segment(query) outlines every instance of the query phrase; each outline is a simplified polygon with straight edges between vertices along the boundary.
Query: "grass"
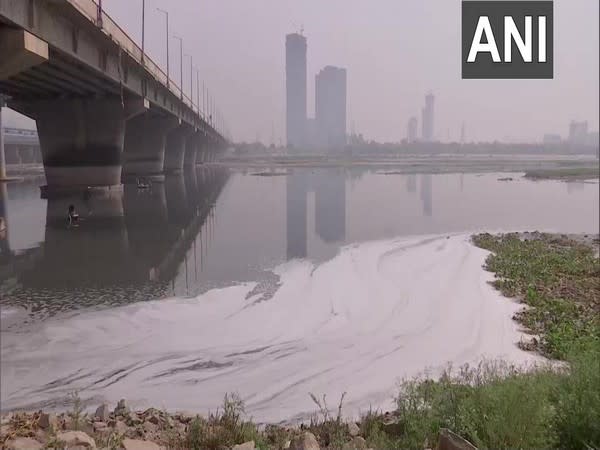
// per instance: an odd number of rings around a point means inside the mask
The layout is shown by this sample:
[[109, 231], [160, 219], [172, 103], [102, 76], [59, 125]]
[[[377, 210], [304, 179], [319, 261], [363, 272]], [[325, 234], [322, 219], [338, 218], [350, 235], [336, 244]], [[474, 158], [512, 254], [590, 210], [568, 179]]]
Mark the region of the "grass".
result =
[[548, 234], [539, 234], [533, 239], [524, 240], [516, 233], [497, 236], [481, 234], [474, 237], [474, 243], [480, 247], [494, 252], [486, 260], [486, 269], [495, 273], [496, 278], [493, 285], [505, 295], [509, 297], [516, 297], [529, 307], [515, 316], [517, 320], [527, 327], [533, 333], [540, 336], [537, 347], [544, 355], [554, 358], [563, 359], [583, 348], [600, 347], [600, 262], [590, 247], [569, 239]]
[[536, 180], [545, 179], [581, 180], [599, 178], [600, 172], [598, 167], [580, 167], [576, 168], [541, 169], [530, 170], [525, 173], [525, 178], [536, 179]]

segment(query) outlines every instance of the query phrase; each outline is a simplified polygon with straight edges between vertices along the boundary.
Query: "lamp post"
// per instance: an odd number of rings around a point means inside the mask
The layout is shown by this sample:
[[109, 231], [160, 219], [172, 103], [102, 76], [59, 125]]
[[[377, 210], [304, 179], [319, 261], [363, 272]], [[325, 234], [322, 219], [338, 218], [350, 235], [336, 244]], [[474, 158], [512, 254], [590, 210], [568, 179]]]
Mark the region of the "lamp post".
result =
[[180, 92], [181, 100], [183, 100], [183, 40], [182, 38], [177, 36], [172, 36], [176, 39], [180, 41]]
[[142, 0], [142, 55], [141, 57], [142, 63], [143, 66], [145, 62], [145, 0]]
[[170, 85], [170, 75], [169, 66], [170, 62], [169, 55], [169, 15], [168, 11], [163, 10], [159, 8], [157, 8], [158, 11], [164, 14], [165, 14], [166, 20], [166, 35], [167, 67], [167, 86], [169, 89]]
[[190, 54], [186, 54], [190, 59], [190, 100], [193, 110], [193, 56]]

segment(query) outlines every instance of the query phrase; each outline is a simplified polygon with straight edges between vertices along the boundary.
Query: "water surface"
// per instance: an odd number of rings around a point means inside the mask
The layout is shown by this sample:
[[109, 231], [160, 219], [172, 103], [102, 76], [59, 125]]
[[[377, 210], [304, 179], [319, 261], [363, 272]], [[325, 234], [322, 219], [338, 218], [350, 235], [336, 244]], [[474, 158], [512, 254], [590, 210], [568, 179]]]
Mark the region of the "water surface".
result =
[[[239, 391], [255, 418], [274, 421], [303, 416], [313, 410], [307, 393], [336, 395], [346, 390], [352, 411], [389, 403], [397, 377], [414, 375], [428, 367], [435, 371], [448, 362], [472, 362], [483, 356], [529, 361], [533, 358], [515, 348], [520, 332], [510, 318], [517, 306], [501, 298], [487, 284], [490, 275], [480, 269], [486, 253], [468, 243], [470, 231], [541, 230], [568, 232], [598, 232], [598, 183], [523, 180], [519, 174], [428, 174], [388, 175], [361, 169], [297, 169], [287, 175], [267, 177], [215, 168], [199, 168], [141, 190], [127, 184], [120, 193], [41, 200], [37, 181], [9, 184], [2, 204], [9, 227], [0, 258], [2, 409], [39, 406], [59, 407], [74, 389], [92, 403], [126, 397], [135, 403], [205, 412], [216, 407], [226, 391]], [[65, 225], [67, 205], [75, 204], [83, 220], [77, 229]]]

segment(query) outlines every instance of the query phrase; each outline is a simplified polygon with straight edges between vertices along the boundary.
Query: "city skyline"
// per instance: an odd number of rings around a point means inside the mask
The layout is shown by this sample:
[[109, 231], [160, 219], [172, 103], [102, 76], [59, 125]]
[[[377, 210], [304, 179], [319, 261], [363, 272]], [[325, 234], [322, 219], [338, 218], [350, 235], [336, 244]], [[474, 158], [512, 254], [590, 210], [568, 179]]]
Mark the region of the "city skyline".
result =
[[[348, 121], [356, 123], [356, 130], [367, 139], [382, 142], [398, 142], [405, 138], [407, 121], [422, 107], [423, 93], [433, 89], [440, 106], [436, 111], [436, 119], [444, 141], [449, 128], [451, 140], [459, 140], [462, 121], [469, 126], [468, 140], [473, 142], [501, 140], [539, 142], [546, 133], [557, 133], [567, 137], [571, 120], [587, 120], [593, 132], [599, 119], [598, 95], [598, 2], [594, 0], [555, 0], [555, 79], [533, 83], [529, 80], [460, 80], [460, 0], [399, 1], [382, 0], [375, 9], [356, 0], [335, 0], [325, 3], [314, 0], [294, 3], [289, 0], [267, 0], [260, 6], [236, 1], [146, 0], [146, 51], [162, 68], [166, 68], [164, 17], [154, 10], [158, 7], [170, 9], [171, 29], [185, 39], [183, 51], [193, 56], [202, 81], [225, 111], [235, 142], [260, 140], [267, 143], [273, 134], [275, 142], [285, 141], [285, 59], [281, 49], [284, 36], [303, 27], [312, 47], [307, 69], [310, 75], [329, 64], [346, 68], [352, 75], [348, 82]], [[141, 2], [124, 2], [120, 0], [103, 0], [104, 8], [137, 42], [141, 42]], [[170, 56], [171, 76], [178, 79], [179, 55], [173, 50]], [[189, 86], [189, 59], [184, 61], [183, 86]], [[6, 122], [15, 125], [13, 113], [5, 112]], [[309, 76], [306, 89], [312, 93], [314, 80]], [[309, 94], [307, 108], [312, 111], [314, 99]]]

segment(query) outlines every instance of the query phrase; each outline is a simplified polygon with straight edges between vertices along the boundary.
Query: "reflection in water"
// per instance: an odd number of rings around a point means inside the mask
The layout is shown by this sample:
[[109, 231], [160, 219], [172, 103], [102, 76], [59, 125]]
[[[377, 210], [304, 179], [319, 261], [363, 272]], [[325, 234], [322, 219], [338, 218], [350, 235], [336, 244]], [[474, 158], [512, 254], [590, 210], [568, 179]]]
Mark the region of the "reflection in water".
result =
[[308, 182], [308, 173], [303, 170], [295, 170], [287, 176], [286, 193], [287, 241], [287, 259], [304, 258], [307, 256], [307, 204]]
[[567, 188], [567, 192], [570, 194], [580, 191], [584, 190], [585, 181], [567, 181], [566, 184]]
[[420, 176], [421, 180], [421, 198], [423, 205], [423, 214], [428, 217], [431, 217], [433, 213], [432, 198], [432, 174], [424, 174]]
[[315, 230], [322, 240], [328, 243], [339, 242], [344, 242], [346, 233], [346, 174], [341, 170], [329, 171], [319, 170], [314, 173], [312, 178], [315, 191]]
[[[75, 307], [123, 304], [173, 295], [172, 282], [187, 262], [187, 251], [196, 245], [196, 239], [229, 176], [227, 169], [199, 168], [180, 175], [169, 176], [164, 183], [153, 183], [150, 189], [138, 189], [136, 185], [125, 185], [123, 190], [106, 191], [83, 195], [71, 195], [48, 199], [47, 206], [45, 236], [42, 246], [10, 255], [10, 261], [2, 263], [2, 281], [16, 276], [18, 283], [2, 283], [0, 293], [12, 303], [25, 306], [33, 312], [42, 309], [48, 314]], [[81, 218], [78, 226], [69, 228], [66, 215], [69, 205], [74, 205]]]
[[7, 211], [6, 204], [7, 206], [8, 195], [7, 184], [0, 182], [0, 262], [10, 254], [10, 248], [8, 238], [8, 228]]
[[407, 191], [410, 193], [415, 193], [416, 191], [416, 175], [414, 174], [409, 174], [411, 175], [407, 175], [407, 181], [406, 185], [407, 187]]

